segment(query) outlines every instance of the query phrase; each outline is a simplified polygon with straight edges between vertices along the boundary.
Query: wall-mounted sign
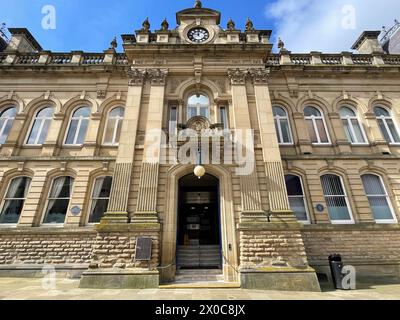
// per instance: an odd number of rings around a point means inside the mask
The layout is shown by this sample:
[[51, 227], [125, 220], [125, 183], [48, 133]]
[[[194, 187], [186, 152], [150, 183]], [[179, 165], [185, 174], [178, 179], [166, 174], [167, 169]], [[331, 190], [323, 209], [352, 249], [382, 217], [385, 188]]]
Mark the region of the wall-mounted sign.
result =
[[323, 204], [317, 204], [316, 206], [316, 210], [321, 213], [324, 212], [325, 208]]
[[149, 261], [151, 260], [152, 252], [152, 239], [147, 237], [139, 237], [137, 238], [136, 247], [135, 260], [138, 261]]
[[71, 208], [71, 213], [75, 216], [79, 215], [81, 212], [81, 208], [79, 206], [75, 206]]

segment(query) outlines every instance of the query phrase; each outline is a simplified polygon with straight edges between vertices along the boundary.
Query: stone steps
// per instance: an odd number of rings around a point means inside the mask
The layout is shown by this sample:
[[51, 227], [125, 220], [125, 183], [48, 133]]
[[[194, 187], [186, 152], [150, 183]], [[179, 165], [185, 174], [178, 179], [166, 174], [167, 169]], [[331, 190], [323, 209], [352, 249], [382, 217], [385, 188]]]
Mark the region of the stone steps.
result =
[[206, 282], [210, 283], [219, 282], [224, 282], [224, 277], [221, 269], [195, 269], [189, 270], [185, 269], [185, 270], [180, 269], [177, 273], [175, 283], [199, 283]]
[[221, 267], [221, 246], [178, 246], [177, 258], [178, 268], [181, 267]]

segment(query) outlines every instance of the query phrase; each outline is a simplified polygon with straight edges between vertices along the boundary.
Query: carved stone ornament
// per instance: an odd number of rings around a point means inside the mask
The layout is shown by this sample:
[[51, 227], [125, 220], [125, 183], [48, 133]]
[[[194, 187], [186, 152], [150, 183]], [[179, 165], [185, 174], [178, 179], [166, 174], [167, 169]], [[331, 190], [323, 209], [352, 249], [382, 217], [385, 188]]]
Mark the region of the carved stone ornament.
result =
[[228, 70], [228, 76], [231, 81], [231, 84], [236, 85], [244, 85], [246, 80], [247, 72], [247, 70], [242, 70], [238, 68], [236, 69], [234, 69]]
[[166, 78], [168, 74], [168, 70], [166, 69], [148, 69], [147, 72], [148, 77], [152, 85], [165, 85], [166, 81]]
[[204, 117], [200, 116], [196, 116], [188, 120], [187, 125], [186, 125], [188, 129], [191, 129], [195, 131], [199, 134], [203, 131], [209, 129], [211, 125], [208, 119]]
[[132, 67], [127, 73], [127, 77], [129, 78], [129, 86], [139, 86], [143, 85], [146, 75], [146, 70], [144, 70], [136, 69]]
[[256, 84], [268, 84], [268, 82], [270, 71], [269, 69], [249, 69], [248, 73], [251, 78], [252, 76], [253, 83]]

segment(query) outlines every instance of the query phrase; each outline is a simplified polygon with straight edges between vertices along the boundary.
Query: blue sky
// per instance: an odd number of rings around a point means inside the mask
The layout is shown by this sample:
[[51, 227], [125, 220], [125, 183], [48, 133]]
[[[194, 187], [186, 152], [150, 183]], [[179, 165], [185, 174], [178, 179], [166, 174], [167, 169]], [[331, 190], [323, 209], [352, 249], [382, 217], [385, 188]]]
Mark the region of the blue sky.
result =
[[[6, 22], [8, 27], [27, 27], [37, 39], [44, 49], [56, 52], [78, 50], [89, 52], [100, 52], [108, 47], [112, 38], [119, 35], [133, 32], [141, 27], [143, 20], [148, 16], [151, 23], [151, 29], [158, 29], [162, 20], [167, 17], [171, 28], [175, 27], [175, 12], [193, 6], [194, 0], [116, 0], [112, 1], [98, 0], [1, 0], [0, 22]], [[321, 51], [328, 52], [348, 51], [363, 29], [380, 30], [383, 25], [391, 25], [394, 19], [400, 15], [400, 1], [394, 0], [306, 0], [203, 0], [203, 6], [222, 11], [222, 24], [224, 28], [229, 17], [233, 18], [239, 28], [243, 28], [247, 17], [251, 17], [257, 29], [273, 29], [274, 43], [278, 35], [282, 37], [288, 49], [297, 52]], [[42, 29], [42, 8], [46, 5], [53, 5], [56, 10], [56, 30], [46, 30]]]

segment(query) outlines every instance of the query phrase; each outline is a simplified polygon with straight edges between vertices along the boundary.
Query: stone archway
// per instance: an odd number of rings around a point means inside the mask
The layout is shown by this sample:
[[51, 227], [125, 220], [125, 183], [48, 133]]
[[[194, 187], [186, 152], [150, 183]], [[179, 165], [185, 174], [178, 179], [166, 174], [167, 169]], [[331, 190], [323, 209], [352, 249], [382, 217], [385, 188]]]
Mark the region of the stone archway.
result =
[[[167, 172], [166, 195], [166, 213], [162, 228], [161, 255], [160, 282], [169, 282], [174, 281], [176, 273], [177, 230], [178, 222], [178, 202], [179, 180], [183, 177], [193, 172], [194, 165], [178, 165], [173, 167]], [[224, 280], [227, 282], [238, 282], [239, 276], [237, 271], [239, 263], [238, 256], [238, 248], [236, 238], [236, 233], [233, 200], [233, 192], [230, 172], [221, 166], [209, 165], [205, 167], [208, 173], [219, 179], [219, 194], [221, 217], [221, 243], [223, 258], [223, 264]]]

